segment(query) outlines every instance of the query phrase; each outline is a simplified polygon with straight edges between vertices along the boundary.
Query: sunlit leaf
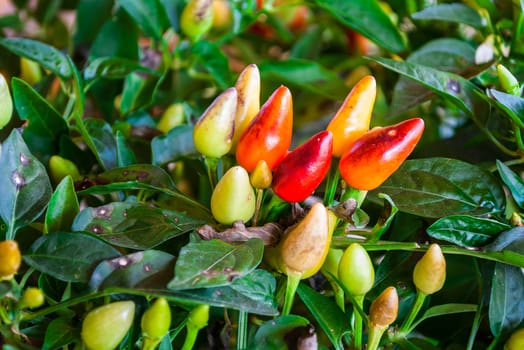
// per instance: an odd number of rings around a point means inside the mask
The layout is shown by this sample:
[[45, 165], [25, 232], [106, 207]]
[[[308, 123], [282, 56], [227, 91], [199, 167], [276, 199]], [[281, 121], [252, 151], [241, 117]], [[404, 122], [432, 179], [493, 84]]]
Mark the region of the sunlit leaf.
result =
[[60, 182], [53, 193], [49, 202], [45, 218], [45, 232], [66, 231], [70, 230], [74, 220], [79, 211], [79, 204], [74, 187], [73, 181], [71, 177], [67, 176]]

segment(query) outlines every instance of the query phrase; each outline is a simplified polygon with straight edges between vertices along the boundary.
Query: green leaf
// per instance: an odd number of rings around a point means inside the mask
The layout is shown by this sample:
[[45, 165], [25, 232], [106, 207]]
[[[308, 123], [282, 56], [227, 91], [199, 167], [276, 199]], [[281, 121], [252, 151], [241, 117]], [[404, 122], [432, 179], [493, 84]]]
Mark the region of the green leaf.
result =
[[144, 74], [134, 72], [126, 75], [124, 86], [122, 93], [121, 105], [120, 106], [122, 114], [127, 115], [142, 108], [148, 107], [154, 100], [156, 90], [161, 82], [163, 81], [163, 75], [149, 75], [145, 76]]
[[519, 266], [524, 267], [524, 227], [518, 226], [504, 232], [497, 237], [492, 243], [485, 247], [485, 250], [489, 252], [501, 252], [505, 253], [514, 252], [520, 253], [522, 256], [521, 260], [522, 262]]
[[520, 268], [500, 263], [496, 263], [492, 279], [491, 290], [491, 294], [489, 306], [489, 322], [491, 331], [494, 336], [498, 337], [511, 331], [517, 328], [524, 319], [524, 303], [521, 301], [524, 294], [524, 271]]
[[152, 69], [141, 65], [135, 61], [120, 57], [100, 57], [91, 61], [84, 70], [83, 75], [85, 80], [89, 80], [97, 78], [114, 79], [118, 79], [125, 78], [129, 73], [137, 71], [153, 75], [159, 75], [159, 73]]
[[47, 327], [44, 339], [44, 343], [41, 350], [48, 350], [59, 349], [65, 347], [70, 344], [79, 336], [77, 328], [74, 327], [74, 324], [72, 319], [64, 317], [60, 317], [52, 320]]
[[326, 334], [333, 345], [335, 349], [343, 349], [342, 341], [342, 337], [348, 330], [347, 326], [348, 322], [347, 318], [345, 314], [332, 299], [325, 296], [302, 283], [298, 287], [297, 292], [299, 296]]
[[262, 80], [273, 80], [285, 85], [296, 86], [299, 88], [318, 94], [331, 99], [343, 99], [347, 92], [347, 87], [340, 77], [334, 72], [327, 69], [316, 62], [307, 60], [290, 58], [290, 59], [279, 61], [266, 61], [262, 62], [258, 65], [261, 74]]
[[370, 192], [372, 200], [377, 201], [377, 193], [387, 193], [400, 210], [409, 213], [428, 218], [438, 218], [453, 215], [479, 215], [502, 211], [504, 195], [501, 187], [497, 180], [488, 172], [474, 165], [456, 159], [440, 158], [428, 158], [422, 159], [408, 160], [387, 180], [377, 189]]
[[441, 4], [434, 6], [427, 7], [421, 11], [412, 14], [412, 18], [418, 20], [436, 20], [448, 22], [451, 22], [468, 25], [478, 29], [481, 29], [486, 26], [485, 22], [477, 11], [470, 7], [459, 3], [453, 4]]
[[410, 328], [412, 330], [416, 328], [420, 323], [432, 317], [454, 314], [459, 313], [472, 312], [476, 312], [479, 306], [475, 304], [463, 304], [451, 303], [449, 304], [445, 304], [434, 306], [426, 310], [423, 315], [414, 322]]
[[169, 21], [166, 13], [164, 7], [160, 4], [159, 0], [119, 0], [119, 3], [129, 14], [146, 35], [160, 41], [163, 33], [169, 26]]
[[81, 211], [74, 221], [72, 231], [82, 231], [91, 232], [113, 245], [135, 249], [150, 249], [172, 238], [189, 232], [203, 225], [204, 221], [192, 218], [184, 214], [152, 207], [146, 204], [119, 202], [115, 202], [95, 208], [87, 208]]
[[79, 203], [76, 194], [73, 181], [71, 176], [66, 176], [58, 185], [55, 190], [50, 199], [45, 218], [45, 223], [44, 232], [46, 233], [58, 231], [69, 231], [75, 218], [79, 212]]
[[6, 237], [13, 240], [18, 229], [31, 223], [38, 218], [45, 209], [51, 196], [52, 188], [45, 167], [31, 154], [18, 130], [14, 129], [2, 145], [0, 157], [0, 191], [2, 197], [0, 201], [0, 217], [9, 227]]
[[193, 126], [185, 124], [185, 125], [176, 126], [169, 131], [167, 135], [156, 136], [151, 142], [152, 158], [152, 164], [157, 165], [163, 164], [177, 159], [180, 157], [197, 154], [193, 139]]
[[524, 182], [520, 176], [514, 172], [507, 166], [501, 161], [497, 160], [496, 163], [499, 174], [501, 178], [504, 183], [508, 188], [513, 198], [517, 204], [520, 208], [524, 208]]
[[232, 283], [227, 286], [193, 289], [171, 291], [165, 295], [182, 303], [203, 303], [217, 307], [238, 310], [259, 315], [274, 316], [278, 315], [278, 304], [275, 298], [276, 282], [274, 277], [268, 272], [264, 270], [255, 270], [242, 277], [235, 278]]
[[172, 255], [162, 251], [152, 250], [146, 250], [119, 257], [101, 262], [94, 270], [88, 285], [94, 290], [103, 289], [107, 287], [116, 287], [139, 288], [148, 283], [148, 281], [160, 274], [172, 273], [175, 257]]
[[192, 47], [192, 52], [197, 63], [204, 67], [212, 76], [221, 89], [225, 89], [231, 86], [232, 76], [229, 67], [228, 59], [218, 45], [204, 40], [200, 40]]
[[305, 317], [294, 315], [287, 315], [283, 316], [280, 316], [274, 319], [264, 322], [258, 329], [255, 335], [254, 342], [250, 347], [252, 349], [274, 350], [287, 349], [286, 335], [288, 334], [297, 328], [301, 327], [305, 327], [309, 325], [309, 321]]
[[122, 133], [118, 130], [115, 136], [117, 156], [117, 163], [118, 167], [123, 167], [135, 164], [136, 162], [136, 158], [134, 153], [127, 144], [125, 138]]
[[108, 244], [101, 240], [89, 234], [64, 232], [55, 232], [43, 236], [36, 240], [31, 246], [28, 251], [23, 257], [25, 262], [39, 271], [50, 275], [57, 279], [67, 282], [88, 282], [92, 269], [101, 261], [121, 256], [119, 252]]
[[232, 245], [215, 239], [210, 241], [191, 242], [182, 248], [176, 263], [175, 270], [175, 277], [168, 285], [169, 289], [176, 290], [205, 287], [228, 285], [236, 278], [244, 275], [255, 269], [261, 261], [264, 249], [263, 241], [259, 239], [251, 239], [244, 243], [237, 245]]
[[117, 158], [116, 141], [111, 126], [106, 122], [99, 119], [90, 118], [83, 121], [94, 146], [94, 152], [96, 152], [97, 158], [102, 162], [101, 166], [105, 169], [111, 169], [117, 167]]
[[82, 44], [89, 46], [92, 44], [104, 23], [110, 18], [114, 2], [106, 0], [79, 0], [76, 9], [76, 24], [74, 36], [75, 47]]
[[33, 151], [36, 156], [44, 162], [48, 161], [50, 156], [58, 153], [59, 140], [62, 135], [68, 134], [69, 130], [66, 122], [56, 110], [37, 92], [28, 84], [24, 81], [15, 77], [12, 81], [13, 94], [15, 106], [20, 118], [28, 120], [28, 126], [24, 128], [23, 135], [28, 147]]
[[446, 241], [464, 247], [478, 247], [486, 244], [498, 234], [511, 228], [511, 226], [495, 220], [466, 215], [451, 215], [440, 219], [427, 228], [427, 233], [433, 238]]
[[373, 242], [379, 240], [383, 233], [387, 231], [391, 224], [398, 210], [395, 204], [389, 196], [379, 192], [378, 197], [383, 199], [383, 210], [380, 215], [375, 225], [372, 229], [369, 235], [370, 237], [370, 242]]
[[499, 91], [492, 89], [487, 90], [491, 96], [498, 102], [498, 106], [518, 125], [522, 128], [524, 128], [524, 99], [518, 96]]
[[392, 22], [377, 0], [359, 1], [335, 0], [315, 0], [316, 4], [329, 12], [345, 25], [350, 27], [389, 51], [396, 52], [400, 52], [406, 49], [406, 45], [402, 36], [398, 28]]
[[90, 180], [95, 184], [108, 184], [121, 183], [138, 182], [151, 185], [152, 186], [160, 188], [167, 188], [174, 189], [175, 187], [172, 179], [168, 173], [163, 169], [157, 166], [146, 164], [137, 164], [129, 166], [114, 168], [104, 172], [91, 179]]
[[42, 42], [24, 38], [5, 38], [0, 40], [0, 45], [19, 56], [27, 58], [38, 63], [63, 79], [71, 77], [73, 73], [69, 62], [65, 54], [64, 54], [55, 48]]

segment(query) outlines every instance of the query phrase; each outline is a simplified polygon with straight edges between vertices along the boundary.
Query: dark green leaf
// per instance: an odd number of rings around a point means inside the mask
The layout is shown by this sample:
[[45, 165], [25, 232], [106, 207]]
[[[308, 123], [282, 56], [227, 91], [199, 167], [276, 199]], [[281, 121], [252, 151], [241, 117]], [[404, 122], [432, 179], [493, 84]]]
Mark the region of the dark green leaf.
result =
[[232, 80], [232, 76], [229, 67], [228, 60], [218, 45], [207, 41], [200, 40], [192, 47], [193, 54], [198, 63], [204, 67], [212, 76], [220, 88], [223, 89], [230, 87]]
[[123, 183], [136, 181], [142, 183], [151, 185], [160, 188], [168, 188], [175, 189], [172, 179], [166, 171], [157, 166], [146, 164], [137, 164], [124, 167], [114, 168], [98, 175], [92, 180], [96, 184]]
[[71, 77], [72, 71], [70, 64], [65, 54], [57, 50], [57, 49], [42, 42], [24, 38], [5, 38], [0, 40], [0, 45], [4, 46], [4, 47], [17, 55], [27, 58], [40, 64], [45, 68], [48, 69], [55, 74], [64, 79]]
[[84, 121], [85, 125], [94, 145], [95, 151], [97, 153], [97, 157], [102, 163], [103, 169], [114, 169], [117, 165], [117, 158], [116, 141], [110, 125], [105, 121], [98, 119], [91, 118]]
[[441, 4], [434, 6], [428, 7], [419, 12], [412, 14], [412, 19], [423, 20], [437, 20], [465, 24], [480, 29], [486, 25], [485, 22], [477, 11], [470, 7], [459, 3], [453, 4]]
[[439, 305], [432, 307], [425, 311], [423, 315], [414, 322], [410, 328], [411, 330], [417, 327], [417, 325], [431, 317], [441, 316], [446, 315], [458, 313], [471, 312], [476, 312], [479, 306], [475, 304], [459, 304], [453, 303], [451, 304], [445, 304]]
[[12, 235], [6, 239], [13, 239], [16, 232], [19, 228], [29, 224], [38, 218], [45, 209], [52, 194], [52, 188], [45, 167], [31, 154], [18, 130], [14, 129], [2, 145], [0, 157], [0, 191], [2, 197], [0, 201], [0, 217], [9, 227], [8, 235]]
[[[524, 261], [524, 227], [518, 226], [504, 232], [497, 237], [492, 243], [485, 247], [486, 251], [495, 252], [502, 252], [507, 253], [510, 251], [520, 253], [522, 256], [523, 254], [522, 261]], [[524, 267], [524, 262], [521, 266]]]
[[45, 227], [44, 232], [46, 233], [58, 231], [70, 231], [74, 220], [79, 211], [79, 203], [76, 194], [73, 181], [70, 176], [66, 176], [59, 184], [56, 188], [49, 202], [45, 218]]
[[427, 233], [433, 238], [446, 241], [464, 247], [478, 247], [486, 244], [495, 236], [500, 233], [511, 228], [511, 226], [492, 219], [476, 217], [467, 215], [451, 215], [442, 218], [433, 223], [430, 227], [427, 228]]
[[162, 251], [152, 250], [146, 250], [104, 261], [99, 264], [92, 273], [89, 285], [93, 290], [102, 289], [109, 287], [125, 287], [129, 288], [138, 287], [154, 277], [158, 274], [172, 272], [175, 256]]
[[180, 157], [196, 154], [196, 151], [193, 140], [193, 126], [189, 125], [180, 125], [170, 130], [167, 135], [156, 136], [151, 142], [152, 156], [152, 164], [157, 165], [163, 164], [167, 162], [175, 160]]
[[521, 301], [524, 294], [524, 271], [520, 268], [500, 263], [496, 263], [493, 275], [491, 289], [491, 296], [489, 306], [489, 321], [492, 334], [497, 337], [517, 328], [524, 319], [524, 303]]
[[137, 24], [144, 32], [148, 36], [158, 40], [162, 40], [162, 35], [169, 25], [169, 22], [163, 6], [160, 4], [159, 0], [120, 0], [119, 3], [129, 14]]
[[74, 36], [74, 40], [76, 45], [82, 44], [90, 46], [103, 25], [111, 17], [111, 13], [114, 3], [113, 1], [103, 0], [79, 0], [76, 9], [76, 28]]
[[492, 89], [487, 90], [491, 96], [499, 103], [499, 107], [518, 125], [522, 128], [524, 127], [524, 99], [518, 96], [499, 91]]
[[120, 256], [119, 252], [108, 244], [97, 238], [91, 235], [82, 233], [56, 232], [42, 236], [33, 243], [26, 254], [24, 254], [24, 261], [29, 265], [41, 272], [47, 273], [57, 279], [68, 282], [88, 282], [92, 270], [100, 261], [114, 258]]
[[391, 224], [395, 216], [398, 211], [398, 209], [390, 197], [383, 193], [379, 193], [378, 197], [383, 199], [384, 207], [382, 212], [375, 225], [372, 229], [370, 233], [370, 241], [375, 241], [379, 240], [383, 233], [387, 231]]
[[423, 159], [408, 160], [382, 185], [378, 189], [371, 192], [373, 200], [377, 201], [376, 196], [380, 192], [388, 194], [400, 210], [409, 213], [425, 217], [436, 218], [452, 215], [478, 215], [502, 211], [504, 195], [501, 186], [490, 173], [472, 164], [454, 159], [442, 158], [427, 158]]
[[259, 69], [263, 80], [273, 80], [285, 85], [296, 86], [299, 88], [333, 99], [343, 99], [347, 92], [347, 87], [339, 76], [334, 72], [327, 69], [316, 62], [307, 60], [290, 58], [290, 59], [279, 61], [266, 61], [259, 64]]
[[118, 167], [123, 167], [132, 165], [136, 163], [136, 158], [134, 152], [129, 148], [123, 135], [120, 131], [116, 131], [116, 135], [117, 161]]
[[15, 106], [20, 118], [29, 120], [28, 126], [24, 129], [23, 134], [27, 144], [37, 157], [46, 163], [51, 155], [58, 153], [58, 145], [61, 136], [69, 133], [67, 123], [55, 109], [37, 92], [28, 84], [24, 81], [17, 78], [12, 79], [13, 94]]
[[135, 61], [129, 59], [118, 57], [99, 57], [90, 62], [84, 71], [84, 79], [88, 80], [96, 78], [117, 79], [123, 78], [131, 72], [138, 71], [154, 75], [158, 75], [159, 73], [147, 67], [142, 66]]
[[232, 245], [215, 239], [210, 241], [191, 242], [181, 249], [175, 268], [175, 277], [168, 285], [169, 289], [177, 290], [184, 289], [229, 285], [235, 278], [240, 277], [250, 272], [256, 268], [260, 262], [262, 258], [264, 248], [263, 241], [259, 239], [251, 239], [244, 243], [237, 245]]
[[127, 115], [140, 109], [148, 107], [154, 99], [156, 90], [163, 79], [163, 75], [145, 75], [134, 71], [126, 76], [120, 107], [122, 114]]
[[359, 1], [335, 0], [316, 0], [315, 3], [335, 16], [340, 21], [373, 41], [380, 46], [392, 52], [399, 52], [405, 50], [406, 46], [403, 38], [398, 28], [394, 26], [389, 17], [384, 11], [377, 0]]
[[74, 221], [73, 230], [92, 232], [113, 245], [135, 249], [150, 249], [172, 238], [188, 232], [202, 226], [205, 222], [190, 217], [184, 214], [152, 207], [145, 204], [115, 202], [95, 208], [87, 208], [81, 211]]
[[63, 317], [59, 317], [61, 318], [56, 318], [51, 321], [48, 326], [45, 334], [44, 343], [41, 350], [53, 350], [62, 348], [66, 346], [74, 341], [78, 335], [77, 328], [74, 327], [72, 319]]
[[295, 315], [286, 315], [284, 316], [280, 316], [274, 319], [266, 321], [260, 326], [255, 335], [253, 343], [250, 348], [255, 349], [272, 350], [287, 349], [286, 335], [292, 331], [299, 327], [305, 327], [309, 325], [309, 321], [303, 317]]
[[300, 283], [297, 291], [298, 295], [315, 318], [326, 334], [335, 348], [336, 349], [343, 349], [342, 341], [342, 337], [348, 330], [348, 320], [345, 314], [332, 299], [323, 295], [302, 283]]
[[512, 197], [520, 208], [524, 208], [524, 182], [520, 176], [514, 172], [507, 166], [501, 161], [497, 160], [497, 167], [500, 177], [511, 193]]

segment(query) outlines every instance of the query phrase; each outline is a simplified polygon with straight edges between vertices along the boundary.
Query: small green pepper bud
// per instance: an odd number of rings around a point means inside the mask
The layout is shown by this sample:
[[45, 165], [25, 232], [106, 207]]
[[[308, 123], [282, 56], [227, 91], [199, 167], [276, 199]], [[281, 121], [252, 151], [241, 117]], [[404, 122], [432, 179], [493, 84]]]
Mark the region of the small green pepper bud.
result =
[[0, 129], [7, 125], [11, 119], [13, 108], [13, 104], [11, 96], [7, 82], [2, 74], [0, 74]]
[[413, 273], [413, 282], [418, 290], [427, 295], [433, 294], [438, 291], [443, 287], [446, 277], [446, 263], [445, 258], [438, 244], [431, 244], [429, 248], [421, 259], [416, 263]]
[[78, 168], [75, 163], [67, 159], [57, 155], [52, 155], [49, 160], [49, 173], [51, 180], [54, 185], [58, 185], [62, 180], [64, 178], [69, 175], [75, 181], [81, 178]]
[[181, 103], [173, 103], [165, 110], [160, 119], [157, 125], [157, 128], [164, 133], [168, 133], [174, 127], [182, 124], [186, 121], [185, 116], [184, 105]]
[[513, 332], [510, 337], [507, 341], [504, 346], [504, 350], [520, 350], [524, 349], [524, 328], [520, 328]]
[[514, 75], [502, 64], [497, 64], [497, 72], [500, 83], [503, 89], [508, 93], [513, 95], [520, 96], [522, 92], [520, 85], [518, 81]]
[[190, 312], [186, 323], [187, 333], [185, 341], [183, 345], [182, 350], [188, 350], [192, 349], [197, 337], [199, 331], [207, 325], [209, 318], [209, 311], [210, 307], [206, 304], [200, 304], [193, 308]]
[[150, 350], [155, 349], [165, 335], [169, 330], [171, 322], [171, 310], [169, 304], [165, 298], [160, 297], [146, 310], [142, 316], [141, 321], [142, 336], [143, 336], [142, 350]]
[[349, 292], [355, 296], [363, 296], [372, 288], [374, 281], [374, 268], [371, 260], [366, 250], [359, 243], [353, 243], [347, 247], [340, 261], [339, 266], [338, 274], [340, 282], [347, 288]]
[[267, 164], [264, 160], [260, 160], [257, 165], [253, 171], [250, 175], [250, 181], [253, 187], [257, 189], [265, 189], [271, 186], [272, 180], [272, 173]]
[[34, 287], [28, 287], [28, 288], [24, 290], [20, 304], [21, 307], [27, 307], [33, 309], [33, 308], [37, 308], [43, 305], [45, 301], [44, 293], [41, 289]]
[[213, 0], [189, 0], [182, 12], [180, 22], [181, 31], [190, 38], [193, 42], [197, 41], [210, 30], [213, 24]]
[[42, 77], [42, 74], [40, 66], [37, 62], [28, 59], [24, 57], [20, 57], [20, 78], [27, 82], [29, 85], [33, 85], [40, 81]]

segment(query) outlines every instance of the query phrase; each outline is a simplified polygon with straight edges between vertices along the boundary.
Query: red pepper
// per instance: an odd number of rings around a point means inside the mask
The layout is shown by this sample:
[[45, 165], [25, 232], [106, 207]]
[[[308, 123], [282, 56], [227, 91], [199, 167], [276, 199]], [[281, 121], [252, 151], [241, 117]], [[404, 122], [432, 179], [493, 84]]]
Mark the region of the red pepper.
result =
[[329, 131], [322, 131], [313, 136], [303, 144], [288, 154], [277, 167], [274, 173], [272, 185], [273, 191], [281, 198], [289, 202], [299, 202], [305, 200], [318, 186], [324, 178], [330, 166], [332, 156], [333, 142], [333, 134]]
[[356, 140], [343, 155], [339, 163], [340, 174], [348, 184], [354, 188], [361, 190], [371, 190], [379, 186], [393, 173], [394, 173], [413, 150], [422, 135], [424, 128], [424, 121], [419, 118], [413, 118], [391, 126], [383, 127], [376, 127], [366, 133]]
[[292, 136], [293, 116], [292, 96], [288, 88], [284, 86], [280, 86], [273, 93], [262, 107], [257, 115], [240, 138], [236, 150], [236, 156], [237, 162], [249, 172], [252, 172], [260, 160], [264, 160], [272, 171], [284, 157], [287, 153], [290, 145]]

